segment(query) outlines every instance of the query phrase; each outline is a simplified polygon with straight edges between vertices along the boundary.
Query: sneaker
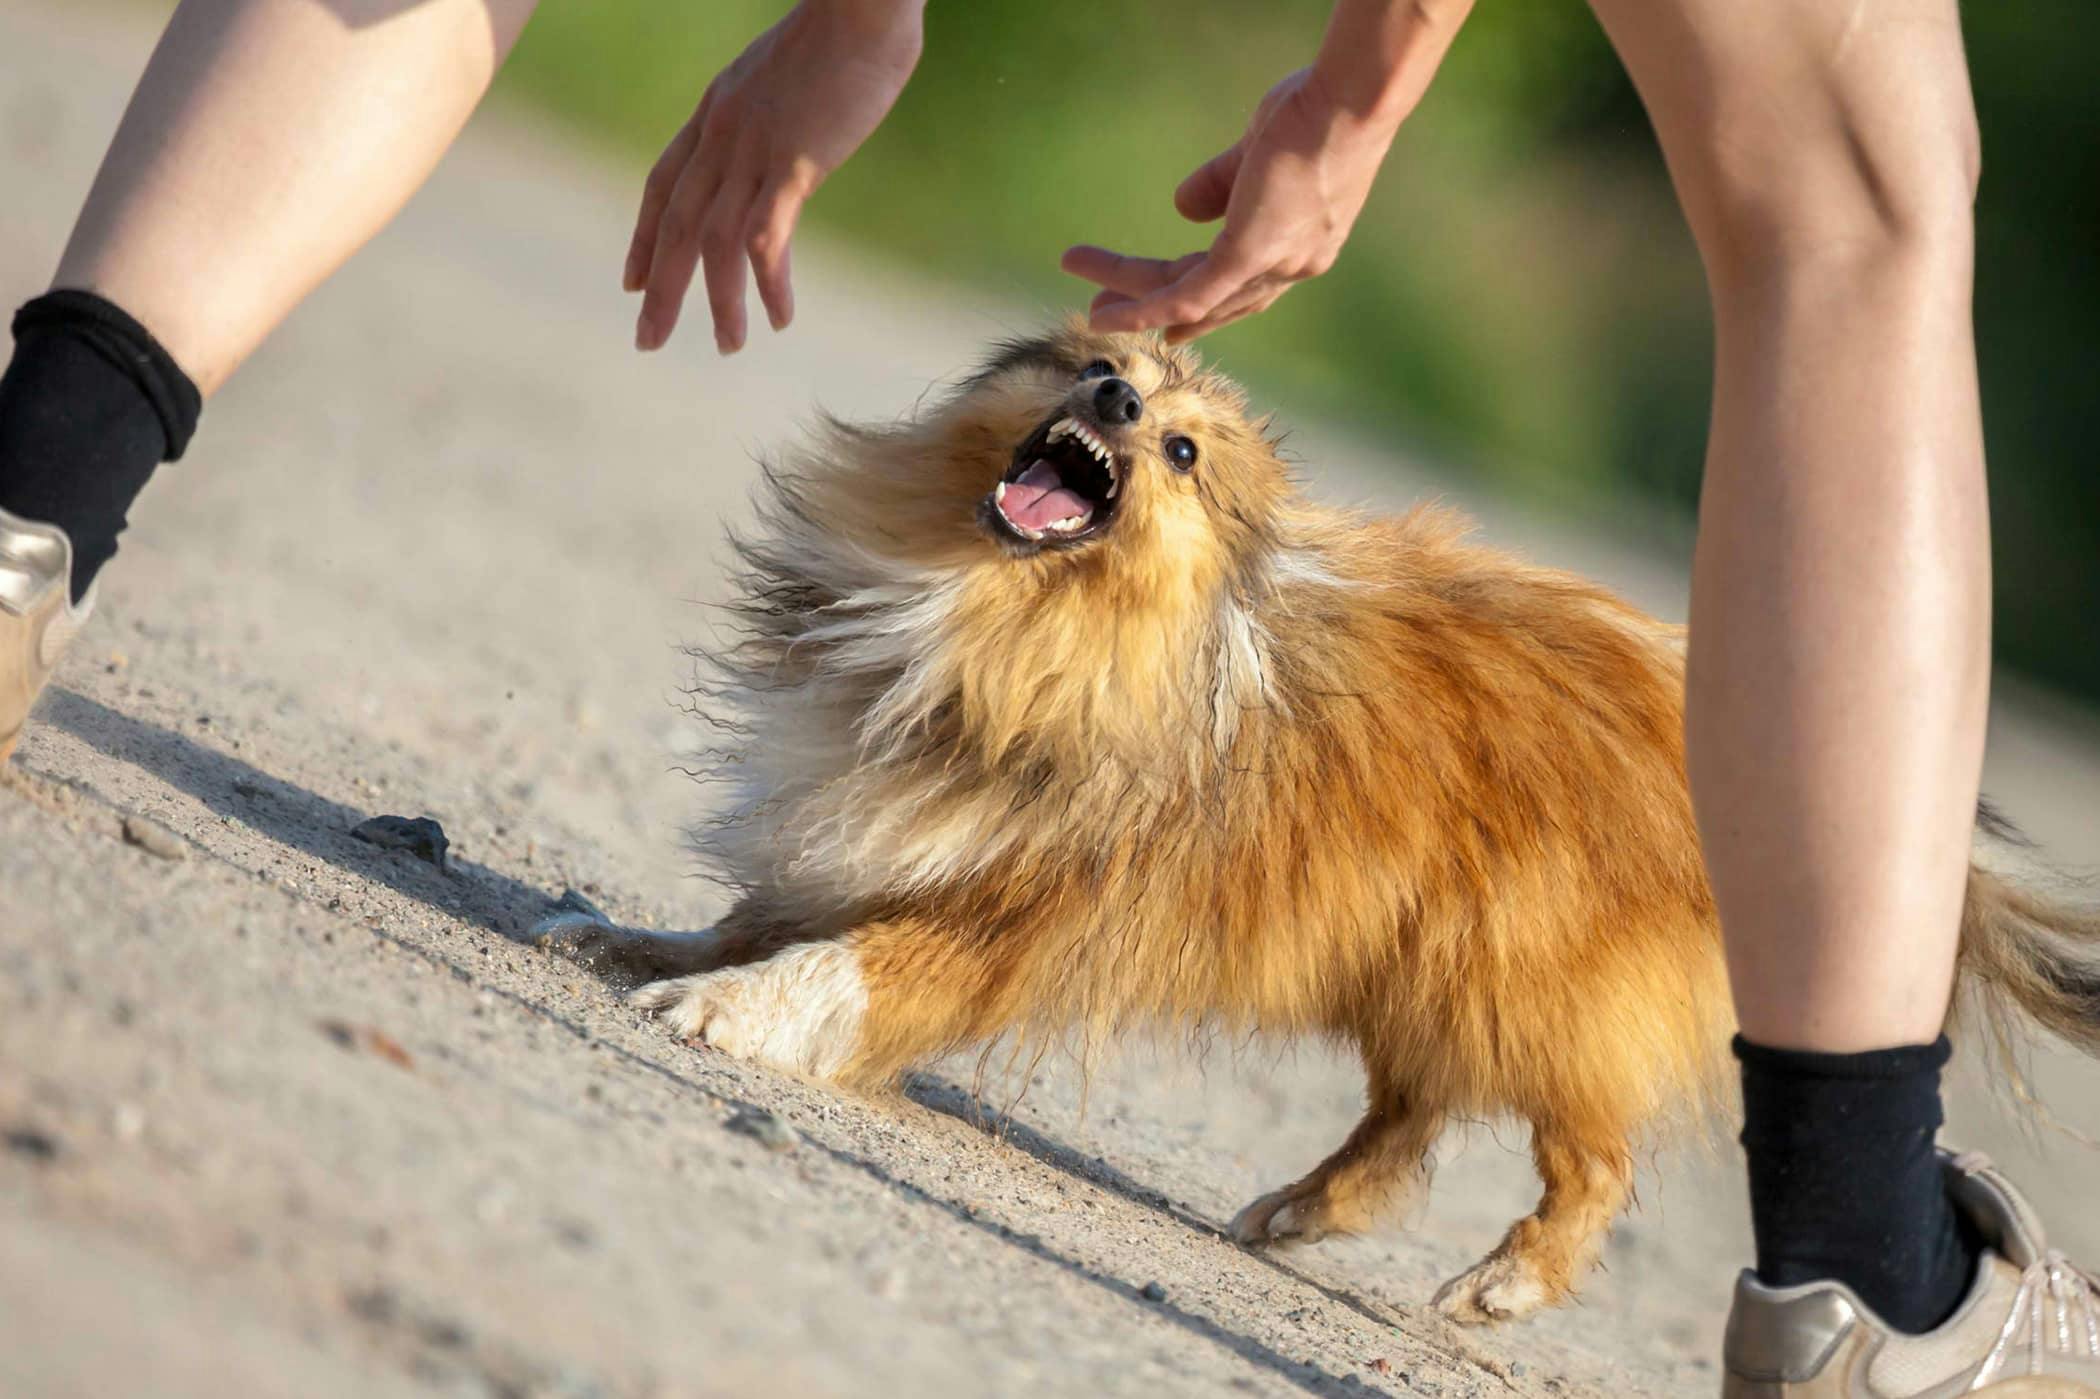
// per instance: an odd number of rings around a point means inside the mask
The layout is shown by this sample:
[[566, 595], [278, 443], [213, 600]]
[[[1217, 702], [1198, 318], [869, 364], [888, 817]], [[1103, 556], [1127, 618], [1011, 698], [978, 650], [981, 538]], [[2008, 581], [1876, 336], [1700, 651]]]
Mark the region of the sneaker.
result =
[[1832, 1282], [1768, 1289], [1747, 1269], [1738, 1280], [1726, 1336], [1723, 1399], [1941, 1399], [1978, 1392], [2006, 1399], [2095, 1399], [2100, 1396], [2100, 1279], [2047, 1247], [2039, 1220], [2030, 1205], [1983, 1155], [1941, 1153], [1951, 1195], [1978, 1227], [1987, 1246], [1975, 1282], [1959, 1310], [1937, 1330], [1917, 1337], [1897, 1332], [1878, 1319], [1848, 1287]]
[[56, 526], [29, 521], [0, 509], [0, 764], [11, 756], [29, 711], [67, 645], [86, 622], [94, 606], [94, 590], [77, 606], [70, 602], [72, 546], [64, 531]]

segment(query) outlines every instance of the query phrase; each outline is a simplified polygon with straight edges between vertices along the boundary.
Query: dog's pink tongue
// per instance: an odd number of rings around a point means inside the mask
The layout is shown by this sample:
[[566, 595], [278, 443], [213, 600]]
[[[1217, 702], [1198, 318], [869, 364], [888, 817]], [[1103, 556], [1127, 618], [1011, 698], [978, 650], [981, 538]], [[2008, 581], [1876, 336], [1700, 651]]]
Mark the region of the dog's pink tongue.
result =
[[1038, 459], [1022, 476], [1007, 485], [998, 502], [1001, 511], [1009, 521], [1024, 528], [1043, 530], [1055, 521], [1073, 516], [1085, 516], [1091, 514], [1091, 506], [1083, 497], [1064, 487], [1056, 469], [1046, 461]]

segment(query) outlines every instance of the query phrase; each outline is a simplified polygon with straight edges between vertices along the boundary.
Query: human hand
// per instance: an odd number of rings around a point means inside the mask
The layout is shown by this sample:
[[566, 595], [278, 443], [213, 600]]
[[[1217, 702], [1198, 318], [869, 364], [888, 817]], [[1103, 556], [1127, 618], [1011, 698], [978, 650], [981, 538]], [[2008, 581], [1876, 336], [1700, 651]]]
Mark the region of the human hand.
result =
[[1265, 309], [1293, 285], [1330, 269], [1357, 219], [1397, 129], [1397, 118], [1356, 114], [1328, 97], [1313, 68], [1287, 76], [1264, 97], [1241, 140], [1185, 178], [1174, 194], [1177, 211], [1193, 222], [1226, 221], [1211, 249], [1171, 260], [1129, 256], [1085, 244], [1066, 250], [1062, 269], [1103, 286], [1091, 304], [1091, 324], [1103, 331], [1135, 331], [1164, 327], [1169, 342], [1184, 342]]
[[697, 265], [702, 265], [718, 351], [731, 354], [746, 341], [746, 267], [753, 272], [771, 324], [778, 331], [793, 318], [789, 244], [802, 206], [818, 186], [864, 142], [888, 113], [916, 65], [921, 50], [923, 0], [803, 0], [778, 24], [760, 36], [711, 83], [691, 118], [671, 141], [647, 178], [623, 277], [626, 290], [645, 294], [636, 327], [637, 349], [656, 350], [670, 338]]

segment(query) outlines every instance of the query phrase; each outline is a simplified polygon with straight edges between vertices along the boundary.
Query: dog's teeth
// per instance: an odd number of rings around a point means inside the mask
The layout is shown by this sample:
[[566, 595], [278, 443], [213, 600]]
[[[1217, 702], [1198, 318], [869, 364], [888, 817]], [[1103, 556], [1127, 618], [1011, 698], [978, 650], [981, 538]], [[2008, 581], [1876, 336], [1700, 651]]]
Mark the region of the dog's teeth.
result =
[[1046, 435], [1046, 442], [1053, 442], [1078, 430], [1078, 426], [1071, 418], [1065, 418], [1052, 426]]
[[1008, 483], [1004, 481], [1000, 481], [995, 490], [995, 502], [1002, 502], [1008, 488]]
[[1120, 485], [1120, 477], [1112, 471], [1105, 497], [1112, 500], [1117, 495]]
[[1053, 521], [1049, 527], [1053, 531], [1063, 533], [1070, 533], [1077, 530], [1086, 523], [1087, 517], [1074, 515]]

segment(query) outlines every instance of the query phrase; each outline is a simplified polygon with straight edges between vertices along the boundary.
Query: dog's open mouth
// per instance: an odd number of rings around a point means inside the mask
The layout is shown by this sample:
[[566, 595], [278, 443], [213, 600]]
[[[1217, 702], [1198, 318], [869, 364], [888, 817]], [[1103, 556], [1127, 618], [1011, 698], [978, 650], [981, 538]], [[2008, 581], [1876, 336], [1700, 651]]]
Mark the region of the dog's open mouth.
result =
[[988, 518], [1010, 536], [1036, 545], [1074, 541], [1099, 533], [1112, 517], [1122, 482], [1122, 465], [1095, 429], [1067, 414], [1044, 425], [1016, 451], [1013, 466], [986, 503]]

